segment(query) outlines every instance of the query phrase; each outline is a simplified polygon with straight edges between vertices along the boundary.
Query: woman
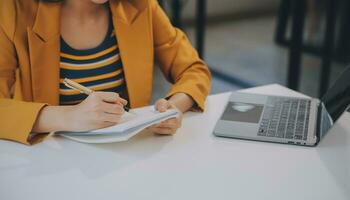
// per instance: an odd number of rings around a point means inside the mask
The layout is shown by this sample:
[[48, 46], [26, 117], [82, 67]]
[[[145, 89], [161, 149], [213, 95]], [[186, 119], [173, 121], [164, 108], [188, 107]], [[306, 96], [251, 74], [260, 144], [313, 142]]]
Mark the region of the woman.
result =
[[[4, 0], [0, 0], [0, 138], [31, 144], [38, 142], [51, 131], [85, 131], [102, 128], [116, 124], [124, 111], [123, 106], [128, 104], [132, 107], [149, 105], [152, 89], [154, 57], [157, 59], [166, 78], [174, 84], [167, 96], [156, 103], [156, 109], [162, 112], [170, 108], [177, 108], [181, 113], [193, 108], [204, 109], [204, 103], [210, 87], [210, 74], [205, 64], [199, 57], [183, 33], [172, 26], [156, 0]], [[181, 116], [151, 127], [152, 131], [158, 134], [174, 134], [181, 124]], [[61, 80], [65, 78], [69, 78], [96, 91], [87, 97], [66, 87]]]

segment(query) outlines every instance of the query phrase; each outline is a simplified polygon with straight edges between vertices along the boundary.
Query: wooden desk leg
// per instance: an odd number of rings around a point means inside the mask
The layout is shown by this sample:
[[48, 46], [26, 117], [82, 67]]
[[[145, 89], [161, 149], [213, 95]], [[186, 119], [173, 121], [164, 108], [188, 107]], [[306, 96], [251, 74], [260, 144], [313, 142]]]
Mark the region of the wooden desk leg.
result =
[[321, 75], [320, 82], [319, 95], [320, 97], [325, 94], [325, 93], [329, 87], [330, 77], [331, 71], [332, 59], [334, 44], [335, 31], [336, 15], [336, 10], [338, 1], [336, 0], [328, 0], [327, 2], [326, 25], [326, 31], [322, 49], [322, 56]]
[[206, 23], [206, 0], [197, 0], [197, 4], [196, 29], [196, 47], [200, 57], [203, 59], [204, 59], [204, 49], [205, 41]]
[[290, 47], [289, 58], [288, 74], [287, 83], [288, 87], [294, 90], [298, 90], [299, 87], [300, 73], [302, 53], [303, 36], [305, 19], [306, 13], [306, 1], [304, 0], [294, 0], [293, 3], [294, 1], [292, 12], [293, 19], [292, 30], [292, 34]]

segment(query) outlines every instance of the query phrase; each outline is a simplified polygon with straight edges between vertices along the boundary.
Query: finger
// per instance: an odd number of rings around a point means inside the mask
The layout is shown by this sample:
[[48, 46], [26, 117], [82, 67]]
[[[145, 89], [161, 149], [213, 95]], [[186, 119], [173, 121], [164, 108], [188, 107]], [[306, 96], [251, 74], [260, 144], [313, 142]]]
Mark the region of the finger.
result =
[[147, 129], [151, 129], [151, 130], [161, 125], [160, 124], [160, 123], [152, 125]]
[[164, 112], [170, 107], [170, 103], [165, 99], [161, 99], [157, 101], [155, 105], [155, 109], [160, 112]]
[[124, 114], [125, 111], [122, 105], [118, 104], [114, 104], [102, 102], [100, 106], [100, 111], [105, 112], [105, 113], [116, 114], [120, 115]]
[[170, 135], [175, 134], [176, 130], [177, 129], [165, 128], [152, 128], [151, 130], [156, 134], [166, 135]]
[[169, 123], [164, 124], [166, 123], [162, 123], [156, 126], [153, 127], [156, 128], [164, 128], [177, 129], [178, 127], [178, 125], [177, 124]]
[[167, 120], [156, 125], [155, 127], [160, 128], [170, 128], [175, 129], [179, 128], [179, 123], [177, 119], [176, 118], [172, 118], [174, 119]]
[[178, 117], [171, 118], [165, 121], [161, 122], [162, 123], [169, 123], [167, 122], [171, 123], [180, 124], [181, 126], [182, 121], [182, 117], [180, 116], [176, 116]]
[[119, 96], [119, 100], [118, 100], [114, 102], [120, 103], [122, 106], [126, 106], [128, 103], [128, 101], [120, 97]]
[[125, 106], [128, 102], [124, 99], [120, 97], [118, 93], [112, 92], [95, 92], [90, 95], [95, 95], [101, 99], [106, 102], [115, 103], [120, 103]]
[[117, 123], [112, 122], [114, 123], [110, 122], [106, 122], [104, 121], [100, 123], [100, 127], [98, 128], [106, 128], [114, 125]]
[[119, 122], [121, 118], [121, 115], [115, 114], [105, 113], [101, 113], [99, 116], [99, 120], [103, 122], [108, 122], [113, 123], [115, 124]]

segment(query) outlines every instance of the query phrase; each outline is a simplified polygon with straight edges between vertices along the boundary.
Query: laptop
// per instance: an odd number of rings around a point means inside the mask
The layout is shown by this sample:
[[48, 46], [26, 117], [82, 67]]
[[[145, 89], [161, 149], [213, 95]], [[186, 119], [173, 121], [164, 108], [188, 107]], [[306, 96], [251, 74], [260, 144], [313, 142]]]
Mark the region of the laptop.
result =
[[316, 146], [333, 125], [333, 124], [344, 112], [350, 112], [349, 103], [350, 105], [350, 65], [326, 93], [321, 100], [317, 99], [300, 98], [254, 94], [250, 94], [241, 92], [232, 92], [228, 102], [221, 117], [218, 121], [214, 129], [214, 135], [221, 137], [225, 137], [260, 141], [281, 143], [308, 146]]

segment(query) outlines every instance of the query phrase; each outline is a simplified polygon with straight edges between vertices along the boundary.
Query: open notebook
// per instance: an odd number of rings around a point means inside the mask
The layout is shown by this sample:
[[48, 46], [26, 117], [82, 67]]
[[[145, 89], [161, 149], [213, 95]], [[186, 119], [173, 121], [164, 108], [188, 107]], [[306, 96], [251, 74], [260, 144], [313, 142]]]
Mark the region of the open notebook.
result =
[[160, 122], [174, 117], [178, 114], [176, 110], [172, 109], [166, 111], [162, 113], [155, 111], [153, 106], [149, 107], [145, 107], [131, 110], [131, 113], [125, 112], [121, 119], [120, 123], [114, 126], [96, 130], [87, 132], [56, 132], [55, 134], [80, 142], [87, 143], [108, 143], [125, 141], [137, 134], [144, 129], [152, 125], [156, 124]]

